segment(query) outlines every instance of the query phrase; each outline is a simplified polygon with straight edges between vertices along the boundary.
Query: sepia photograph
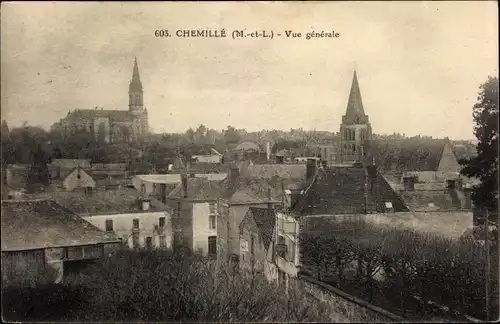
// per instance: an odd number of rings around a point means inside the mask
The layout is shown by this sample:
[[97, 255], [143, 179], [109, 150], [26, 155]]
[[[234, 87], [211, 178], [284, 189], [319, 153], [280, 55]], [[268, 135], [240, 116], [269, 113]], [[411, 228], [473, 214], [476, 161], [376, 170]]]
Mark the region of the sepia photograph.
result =
[[498, 213], [499, 90], [498, 1], [332, 1], [110, 2], [41, 2], [5, 1], [1, 3], [1, 271], [1, 313], [3, 322], [128, 322], [389, 323], [468, 323], [497, 322], [500, 316]]

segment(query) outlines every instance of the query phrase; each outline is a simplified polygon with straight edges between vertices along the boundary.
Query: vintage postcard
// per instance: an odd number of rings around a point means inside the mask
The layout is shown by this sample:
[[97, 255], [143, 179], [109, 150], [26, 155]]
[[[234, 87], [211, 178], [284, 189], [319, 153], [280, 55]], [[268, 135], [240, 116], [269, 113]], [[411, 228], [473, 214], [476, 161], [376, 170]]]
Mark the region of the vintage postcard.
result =
[[1, 179], [2, 319], [6, 322], [52, 321], [73, 322], [464, 322], [497, 321], [499, 316], [498, 185], [498, 9], [495, 1], [442, 1], [76, 2], [18, 2], [1, 3]]

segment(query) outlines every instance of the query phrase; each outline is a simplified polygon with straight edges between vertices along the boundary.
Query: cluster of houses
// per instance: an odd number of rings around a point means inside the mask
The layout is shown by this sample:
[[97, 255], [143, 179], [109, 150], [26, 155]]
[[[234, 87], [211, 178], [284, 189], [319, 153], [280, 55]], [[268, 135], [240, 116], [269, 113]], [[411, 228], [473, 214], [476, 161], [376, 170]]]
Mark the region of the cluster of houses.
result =
[[402, 174], [382, 173], [377, 164], [376, 147], [371, 140], [371, 127], [363, 108], [356, 73], [354, 75], [347, 111], [342, 120], [340, 141], [330, 153], [328, 144], [320, 144], [318, 151], [304, 150], [290, 162], [283, 152], [272, 153], [269, 140], [263, 145], [247, 141], [234, 146], [232, 162], [224, 161], [224, 155], [214, 150], [205, 155], [193, 156], [190, 161], [178, 161], [162, 174], [129, 174], [125, 164], [93, 164], [86, 160], [53, 160], [48, 167], [52, 182], [43, 192], [29, 194], [23, 191], [28, 167], [9, 165], [2, 180], [2, 279], [11, 280], [15, 277], [34, 278], [45, 270], [53, 273], [55, 281], [63, 280], [65, 274], [80, 269], [96, 259], [105, 257], [118, 248], [143, 249], [188, 249], [215, 259], [221, 265], [231, 265], [264, 275], [270, 280], [284, 284], [297, 275], [300, 264], [300, 230], [309, 217], [342, 217], [356, 215], [369, 221], [438, 232], [440, 223], [451, 225], [443, 230], [444, 235], [460, 236], [473, 228], [473, 222], [470, 186], [473, 182], [460, 176], [460, 167], [448, 141], [442, 142], [432, 160], [413, 165]]

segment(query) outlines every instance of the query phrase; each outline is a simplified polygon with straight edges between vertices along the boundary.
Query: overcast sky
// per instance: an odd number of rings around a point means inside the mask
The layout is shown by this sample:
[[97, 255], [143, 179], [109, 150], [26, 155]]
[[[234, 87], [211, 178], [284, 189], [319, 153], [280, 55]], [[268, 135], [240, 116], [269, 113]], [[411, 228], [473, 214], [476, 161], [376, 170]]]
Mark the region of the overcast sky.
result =
[[[1, 94], [2, 116], [12, 128], [27, 120], [29, 124], [48, 127], [74, 109], [90, 109], [97, 105], [106, 109], [128, 110], [128, 86], [132, 74], [133, 60], [137, 55], [150, 125], [156, 132], [178, 132], [202, 124], [219, 130], [229, 125], [249, 130], [298, 128], [337, 131], [346, 108], [353, 72], [356, 67], [365, 109], [375, 133], [404, 133], [411, 136], [418, 134], [459, 139], [473, 139], [472, 107], [476, 100], [479, 85], [490, 75], [498, 75], [497, 2], [421, 2], [235, 3], [225, 2], [203, 3], [1, 3]], [[288, 30], [302, 32], [335, 30], [341, 37], [334, 39], [250, 39], [156, 38], [155, 29], [202, 29], [206, 28], [231, 30], [244, 28], [281, 32]]]

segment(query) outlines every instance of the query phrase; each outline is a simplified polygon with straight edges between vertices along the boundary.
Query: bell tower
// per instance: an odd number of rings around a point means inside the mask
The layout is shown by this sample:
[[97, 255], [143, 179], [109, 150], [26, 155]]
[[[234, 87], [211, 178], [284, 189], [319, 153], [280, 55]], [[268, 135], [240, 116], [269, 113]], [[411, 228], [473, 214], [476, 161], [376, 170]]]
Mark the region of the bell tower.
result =
[[134, 63], [132, 79], [129, 85], [129, 111], [134, 114], [138, 115], [142, 113], [144, 109], [143, 102], [143, 89], [142, 84], [140, 78], [138, 65], [136, 57]]
[[354, 71], [352, 83], [346, 110], [346, 114], [342, 116], [342, 122], [340, 126], [341, 142], [341, 163], [350, 163], [360, 161], [362, 160], [365, 140], [370, 140], [372, 136], [372, 131], [368, 115], [365, 114], [363, 105], [356, 71]]

